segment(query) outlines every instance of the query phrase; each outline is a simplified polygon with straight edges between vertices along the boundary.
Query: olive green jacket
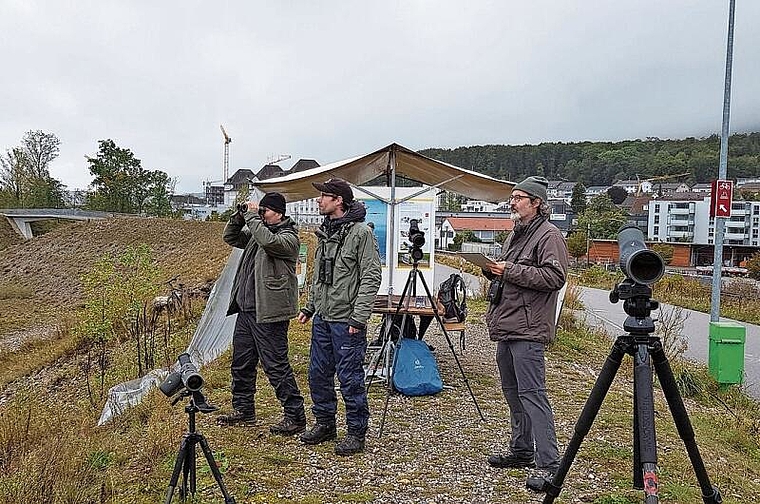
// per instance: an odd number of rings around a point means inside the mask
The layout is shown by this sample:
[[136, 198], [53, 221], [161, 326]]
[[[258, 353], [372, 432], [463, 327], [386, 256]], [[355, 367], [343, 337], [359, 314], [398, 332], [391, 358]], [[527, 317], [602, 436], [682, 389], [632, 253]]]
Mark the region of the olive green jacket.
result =
[[[282, 321], [294, 318], [298, 311], [298, 288], [295, 270], [298, 257], [300, 243], [296, 226], [290, 218], [286, 216], [278, 225], [266, 226], [256, 212], [246, 212], [244, 218], [238, 213], [234, 214], [224, 229], [223, 238], [226, 243], [234, 247], [244, 249], [232, 288], [230, 303], [227, 314], [237, 313], [240, 309], [236, 300], [239, 287], [253, 284], [255, 292], [251, 293], [255, 298], [256, 322], [261, 323]], [[242, 277], [251, 274], [255, 275], [254, 282], [249, 282]]]
[[[364, 222], [347, 222], [330, 237], [321, 228], [316, 231], [318, 242], [315, 254], [314, 272], [308, 302], [302, 311], [309, 317], [317, 313], [323, 320], [330, 322], [343, 322], [360, 329], [364, 329], [371, 314], [376, 294], [381, 284], [381, 266], [373, 232]], [[324, 258], [333, 258], [332, 283], [328, 285], [320, 275], [320, 266]]]

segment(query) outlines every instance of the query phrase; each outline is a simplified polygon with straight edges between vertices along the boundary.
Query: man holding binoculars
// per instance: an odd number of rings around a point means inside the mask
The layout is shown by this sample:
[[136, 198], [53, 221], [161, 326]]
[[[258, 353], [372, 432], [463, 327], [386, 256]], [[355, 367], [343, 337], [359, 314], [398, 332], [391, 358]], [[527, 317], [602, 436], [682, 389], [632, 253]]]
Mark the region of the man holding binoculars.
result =
[[269, 427], [272, 434], [293, 435], [304, 431], [306, 426], [304, 403], [288, 358], [288, 328], [290, 319], [296, 316], [298, 308], [298, 289], [295, 271], [300, 243], [296, 226], [286, 214], [286, 200], [280, 193], [272, 192], [266, 194], [258, 203], [251, 201], [238, 205], [238, 211], [232, 215], [224, 230], [223, 240], [230, 245], [244, 250], [232, 288], [228, 315], [238, 313], [234, 332], [231, 370], [233, 414], [218, 417], [218, 422], [224, 425], [247, 424], [255, 422], [255, 401], [257, 367], [259, 360], [284, 410], [284, 417], [279, 423]]

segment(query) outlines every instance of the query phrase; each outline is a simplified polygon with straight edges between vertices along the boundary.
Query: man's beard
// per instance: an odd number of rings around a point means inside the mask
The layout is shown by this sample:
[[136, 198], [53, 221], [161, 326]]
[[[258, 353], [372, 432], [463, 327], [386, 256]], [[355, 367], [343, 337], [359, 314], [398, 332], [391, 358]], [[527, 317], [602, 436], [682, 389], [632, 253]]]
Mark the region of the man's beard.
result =
[[522, 221], [522, 217], [518, 211], [513, 210], [510, 215], [511, 220], [512, 220], [516, 223], [514, 224], [518, 224]]

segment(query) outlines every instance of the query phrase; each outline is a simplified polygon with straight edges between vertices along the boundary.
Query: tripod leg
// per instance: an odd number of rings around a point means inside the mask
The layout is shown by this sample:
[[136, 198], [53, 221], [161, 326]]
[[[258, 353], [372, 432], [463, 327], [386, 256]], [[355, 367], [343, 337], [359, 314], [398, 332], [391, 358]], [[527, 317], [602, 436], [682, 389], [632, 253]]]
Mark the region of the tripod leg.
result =
[[684, 443], [701, 490], [703, 502], [707, 504], [718, 504], [722, 502], [722, 498], [718, 489], [711, 483], [695, 440], [694, 432], [673, 375], [672, 370], [660, 342], [656, 341], [653, 345], [651, 353], [655, 369], [679, 434]]
[[382, 436], [384, 425], [388, 409], [389, 399], [391, 392], [390, 386], [387, 390], [385, 399], [384, 406], [378, 433], [378, 439]]
[[213, 454], [205, 438], [202, 434], [198, 434], [198, 441], [204, 454], [210, 469], [216, 482], [220, 489], [225, 499], [225, 504], [235, 504], [235, 500], [228, 492], [223, 482], [221, 473], [213, 456]]
[[613, 345], [611, 351], [604, 364], [575, 425], [574, 434], [567, 447], [553, 480], [544, 486], [546, 494], [542, 503], [548, 504], [553, 502], [560, 492], [565, 478], [583, 440], [588, 433], [593, 422], [617, 372], [628, 347], [628, 342], [619, 337]]
[[419, 275], [422, 284], [425, 290], [427, 297], [433, 308], [433, 314], [441, 329], [447, 342], [449, 348], [459, 369], [461, 375], [468, 391], [472, 399], [477, 412], [481, 420], [485, 422], [485, 418], [473, 393], [467, 377], [459, 360], [449, 335], [440, 316], [435, 308], [436, 304], [433, 299], [431, 292], [421, 272], [415, 267], [412, 271]]
[[[639, 455], [638, 459], [639, 465], [634, 466], [635, 475], [634, 484], [641, 481], [645, 494], [645, 503], [650, 504], [655, 504], [659, 501], [658, 492], [656, 435], [654, 420], [654, 400], [653, 395], [652, 372], [648, 350], [646, 342], [635, 345], [636, 350], [634, 354], [634, 382], [635, 404], [634, 416], [636, 423], [635, 436], [636, 434]], [[640, 479], [636, 477], [636, 472], [641, 475]]]
[[198, 441], [197, 437], [194, 434], [194, 438], [190, 446], [188, 451], [189, 465], [189, 487], [190, 495], [195, 495], [197, 486], [196, 485], [196, 446], [195, 446]]
[[633, 402], [632, 406], [633, 416], [632, 422], [633, 442], [633, 453], [632, 474], [633, 488], [637, 490], [644, 490], [643, 478], [640, 470], [641, 464], [641, 454], [639, 432], [638, 412], [636, 407], [638, 398], [637, 389], [635, 385], [635, 373], [634, 376]]
[[179, 450], [176, 458], [174, 467], [166, 493], [164, 504], [170, 504], [173, 498], [174, 492], [178, 483], [180, 471], [184, 471], [184, 467], [187, 458], [188, 438], [186, 434], [181, 441]]
[[[383, 430], [388, 408], [389, 398], [393, 386], [391, 368], [392, 370], [391, 342], [389, 341], [391, 337], [390, 327], [392, 326], [393, 322], [399, 314], [413, 280], [413, 270], [407, 279], [394, 315], [388, 322], [388, 327], [381, 351], [386, 351], [384, 362], [386, 369], [385, 377], [387, 381], [386, 395], [384, 403], [384, 407], [378, 434], [379, 439], [382, 435]], [[403, 332], [406, 314], [405, 312], [402, 325], [400, 329], [399, 339], [403, 337]], [[373, 376], [377, 368], [376, 364]]]

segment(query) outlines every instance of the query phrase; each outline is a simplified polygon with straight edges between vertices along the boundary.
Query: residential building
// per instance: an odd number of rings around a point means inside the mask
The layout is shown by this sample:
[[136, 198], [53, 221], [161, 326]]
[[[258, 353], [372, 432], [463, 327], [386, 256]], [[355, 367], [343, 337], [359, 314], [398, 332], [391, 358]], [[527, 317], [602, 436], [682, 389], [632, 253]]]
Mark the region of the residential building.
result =
[[514, 227], [514, 221], [507, 215], [503, 215], [499, 217], [446, 217], [443, 221], [436, 237], [436, 244], [437, 248], [447, 249], [450, 245], [454, 243], [453, 239], [458, 234], [464, 231], [472, 231], [475, 237], [486, 243], [494, 243], [497, 235], [502, 232], [511, 231]]
[[[669, 242], [675, 241], [706, 245], [714, 245], [714, 218], [710, 217], [710, 197], [702, 193], [677, 193], [649, 202], [649, 211], [647, 235], [650, 240]], [[732, 205], [730, 217], [725, 220], [724, 245], [760, 246], [760, 201], [735, 200]]]
[[479, 200], [469, 200], [461, 205], [462, 212], [491, 212], [495, 211], [498, 205], [490, 202]]
[[601, 194], [606, 192], [611, 186], [588, 186], [585, 192], [586, 200], [589, 201], [595, 197]]

